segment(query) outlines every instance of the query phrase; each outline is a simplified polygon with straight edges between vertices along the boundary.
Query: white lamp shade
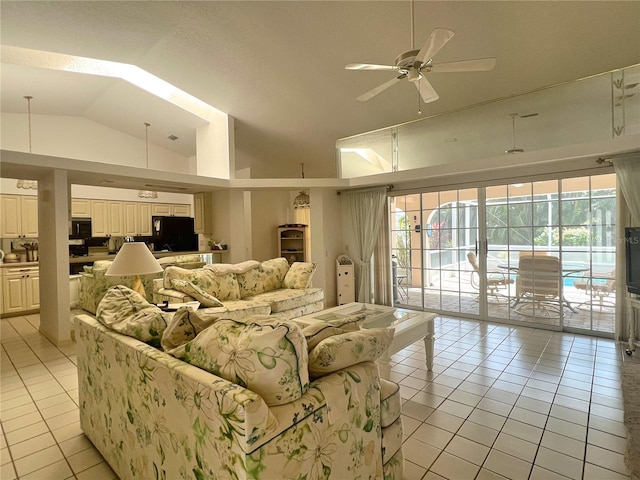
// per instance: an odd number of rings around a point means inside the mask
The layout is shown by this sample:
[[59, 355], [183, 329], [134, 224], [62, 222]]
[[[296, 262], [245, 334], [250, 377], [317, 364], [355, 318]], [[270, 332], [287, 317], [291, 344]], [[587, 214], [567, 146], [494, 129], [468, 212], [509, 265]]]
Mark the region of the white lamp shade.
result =
[[105, 274], [107, 276], [123, 276], [144, 275], [162, 272], [163, 269], [144, 242], [130, 242], [124, 243], [109, 268]]

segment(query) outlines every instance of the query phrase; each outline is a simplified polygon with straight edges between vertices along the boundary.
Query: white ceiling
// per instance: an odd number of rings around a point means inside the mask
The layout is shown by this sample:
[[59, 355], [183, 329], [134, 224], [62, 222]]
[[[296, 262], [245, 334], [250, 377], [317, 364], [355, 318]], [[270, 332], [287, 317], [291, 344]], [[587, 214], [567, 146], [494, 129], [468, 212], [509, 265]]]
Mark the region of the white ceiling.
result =
[[[236, 118], [236, 168], [251, 167], [253, 178], [297, 177], [304, 161], [306, 177], [335, 177], [335, 139], [416, 119], [418, 96], [414, 86], [404, 81], [366, 102], [357, 102], [355, 97], [393, 77], [389, 73], [346, 71], [343, 66], [352, 62], [392, 64], [396, 56], [410, 48], [410, 1], [155, 2], [85, 1], [26, 2], [1, 1], [1, 44], [134, 64], [188, 92]], [[418, 49], [435, 27], [452, 29], [457, 35], [435, 56], [438, 63], [494, 55], [498, 66], [490, 72], [428, 74], [441, 99], [422, 107], [423, 117], [635, 64], [640, 63], [640, 1], [601, 1], [553, 2], [523, 1], [415, 1], [415, 42]], [[26, 112], [25, 95], [33, 95], [33, 114], [80, 115], [144, 139], [144, 121], [152, 124], [150, 141], [185, 155], [195, 155], [195, 129], [202, 121], [116, 79], [3, 64], [0, 79], [2, 112]], [[171, 133], [181, 138], [173, 143], [165, 138]]]

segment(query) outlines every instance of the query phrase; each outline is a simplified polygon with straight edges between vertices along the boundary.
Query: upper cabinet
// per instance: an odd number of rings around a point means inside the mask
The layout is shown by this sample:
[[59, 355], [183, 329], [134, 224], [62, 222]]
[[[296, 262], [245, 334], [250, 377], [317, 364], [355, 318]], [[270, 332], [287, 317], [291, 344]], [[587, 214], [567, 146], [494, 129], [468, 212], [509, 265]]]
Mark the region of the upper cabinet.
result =
[[0, 226], [0, 236], [6, 238], [38, 238], [38, 201], [37, 196], [11, 195], [0, 195], [0, 209], [1, 213]]
[[212, 196], [210, 192], [202, 192], [194, 194], [194, 227], [195, 233], [204, 234], [211, 234], [213, 221], [211, 211], [212, 213]]
[[123, 202], [123, 225], [124, 235], [129, 236], [152, 236], [151, 219], [151, 204], [138, 202]]
[[91, 201], [88, 199], [72, 199], [71, 204], [72, 204], [71, 209], [71, 214], [72, 218], [91, 218]]
[[186, 204], [176, 204], [152, 203], [152, 216], [191, 216], [191, 212], [190, 205]]
[[92, 236], [100, 237], [117, 236], [124, 236], [123, 202], [102, 200], [91, 200]]

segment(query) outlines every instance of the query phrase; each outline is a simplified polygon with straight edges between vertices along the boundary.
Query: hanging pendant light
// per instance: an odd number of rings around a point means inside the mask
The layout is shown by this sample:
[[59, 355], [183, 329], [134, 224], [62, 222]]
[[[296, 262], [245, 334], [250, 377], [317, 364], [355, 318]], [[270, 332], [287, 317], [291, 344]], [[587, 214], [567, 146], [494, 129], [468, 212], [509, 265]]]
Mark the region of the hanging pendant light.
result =
[[[310, 208], [310, 198], [308, 194], [304, 191], [300, 191], [298, 195], [295, 198], [293, 204], [295, 209], [303, 209]], [[301, 176], [304, 180], [305, 177], [304, 172], [304, 163], [301, 163]]]
[[[149, 167], [149, 146], [148, 133], [148, 129], [150, 125], [149, 123], [145, 122], [145, 134], [146, 156], [146, 164], [147, 170]], [[156, 191], [144, 190], [139, 190], [138, 195], [139, 198], [149, 198], [154, 199], [158, 198], [158, 194]]]
[[518, 115], [518, 113], [512, 113], [508, 115], [512, 118], [512, 126], [513, 144], [512, 148], [509, 149], [504, 152], [510, 154], [522, 153], [525, 151], [524, 150], [516, 147], [516, 138], [515, 123], [515, 119]]
[[[31, 109], [30, 105], [32, 96], [23, 96], [27, 101], [28, 123], [28, 135], [29, 149], [29, 153], [32, 153], [32, 139], [31, 116]], [[17, 188], [26, 189], [32, 189], [37, 190], [38, 188], [37, 181], [31, 180], [19, 179], [16, 184]]]

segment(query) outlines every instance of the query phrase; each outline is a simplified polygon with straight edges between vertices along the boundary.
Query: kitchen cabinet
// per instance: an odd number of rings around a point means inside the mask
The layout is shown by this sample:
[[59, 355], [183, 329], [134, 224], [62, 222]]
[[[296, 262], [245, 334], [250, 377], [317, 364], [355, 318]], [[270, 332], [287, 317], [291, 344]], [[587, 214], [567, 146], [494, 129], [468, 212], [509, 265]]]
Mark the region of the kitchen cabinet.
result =
[[212, 216], [212, 196], [210, 192], [202, 192], [194, 194], [194, 227], [195, 233], [202, 234], [211, 234], [213, 229], [212, 225], [213, 221]]
[[2, 314], [9, 314], [38, 309], [40, 305], [39, 290], [39, 266], [21, 266], [23, 267], [2, 268]]
[[124, 236], [123, 202], [118, 201], [96, 200], [91, 200], [92, 236], [99, 237], [120, 236]]
[[294, 262], [303, 262], [308, 261], [307, 234], [306, 226], [293, 226], [283, 225], [278, 228], [278, 236], [279, 256], [287, 259], [290, 265]]
[[0, 211], [1, 215], [0, 224], [0, 236], [4, 238], [38, 238], [38, 200], [37, 196], [16, 195], [0, 195]]
[[191, 216], [190, 205], [186, 204], [170, 204], [152, 203], [152, 216]]
[[151, 219], [151, 204], [138, 202], [123, 202], [123, 232], [125, 236], [152, 236]]
[[71, 214], [72, 218], [91, 218], [91, 200], [87, 199], [72, 199], [71, 204]]

